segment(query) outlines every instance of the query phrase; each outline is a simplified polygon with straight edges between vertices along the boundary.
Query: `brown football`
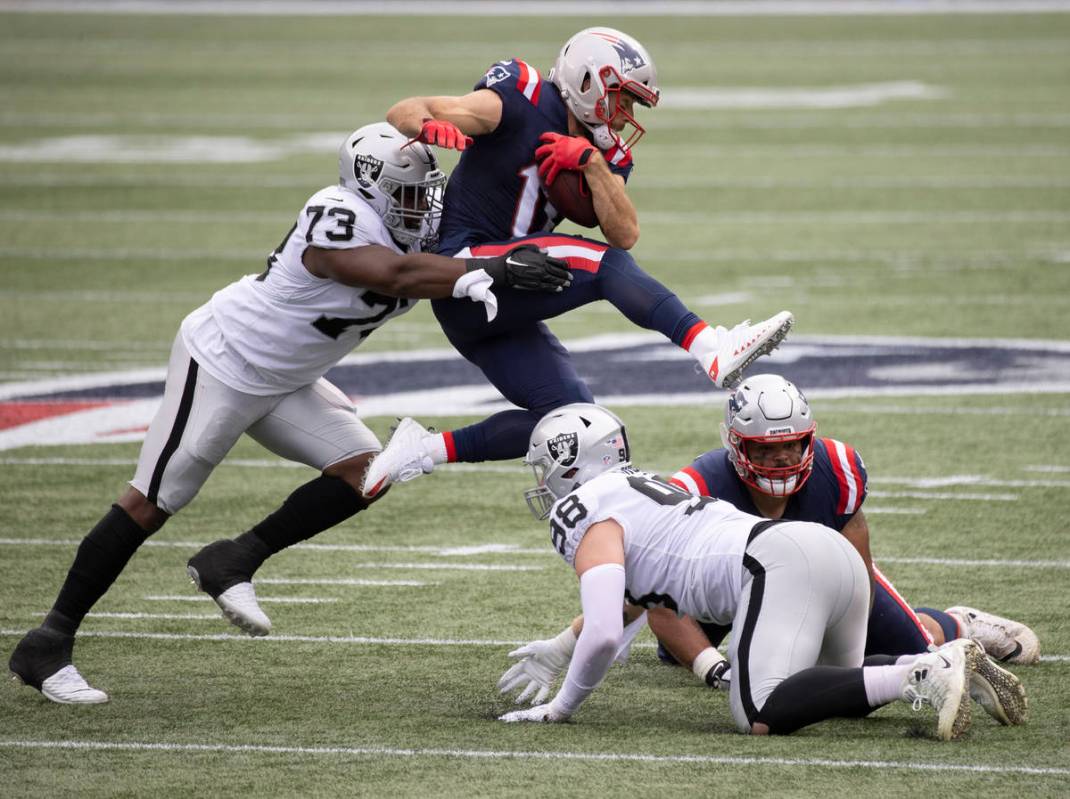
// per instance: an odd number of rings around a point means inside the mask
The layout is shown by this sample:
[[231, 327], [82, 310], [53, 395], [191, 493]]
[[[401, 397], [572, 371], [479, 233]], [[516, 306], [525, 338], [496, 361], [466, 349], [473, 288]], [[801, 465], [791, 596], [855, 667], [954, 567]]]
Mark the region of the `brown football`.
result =
[[597, 227], [599, 223], [594, 208], [592, 195], [583, 174], [578, 171], [560, 171], [553, 182], [544, 188], [546, 196], [557, 212], [578, 225], [589, 228]]

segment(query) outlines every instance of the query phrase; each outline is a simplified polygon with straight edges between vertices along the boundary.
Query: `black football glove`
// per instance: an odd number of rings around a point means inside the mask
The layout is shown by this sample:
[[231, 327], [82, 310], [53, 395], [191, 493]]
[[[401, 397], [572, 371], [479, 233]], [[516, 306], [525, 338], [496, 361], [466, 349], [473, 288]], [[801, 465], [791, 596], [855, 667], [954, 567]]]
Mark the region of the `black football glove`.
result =
[[708, 670], [704, 678], [708, 687], [719, 690], [730, 690], [730, 680], [724, 679], [724, 675], [730, 670], [730, 662], [727, 660], [721, 660]]
[[492, 277], [494, 287], [502, 286], [523, 290], [547, 292], [559, 292], [571, 285], [572, 275], [565, 261], [549, 256], [530, 243], [516, 247], [501, 257], [468, 259], [466, 263], [466, 271], [483, 269]]

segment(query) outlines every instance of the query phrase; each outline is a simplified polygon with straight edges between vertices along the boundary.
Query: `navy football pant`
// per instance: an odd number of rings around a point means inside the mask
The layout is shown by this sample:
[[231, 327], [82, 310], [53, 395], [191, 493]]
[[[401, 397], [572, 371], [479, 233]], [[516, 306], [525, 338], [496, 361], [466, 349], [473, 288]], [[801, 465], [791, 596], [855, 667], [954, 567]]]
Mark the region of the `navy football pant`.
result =
[[593, 402], [592, 393], [574, 369], [570, 355], [542, 321], [598, 300], [607, 300], [637, 326], [658, 331], [680, 346], [691, 329], [703, 320], [688, 310], [674, 293], [643, 271], [628, 252], [583, 237], [543, 234], [496, 244], [481, 245], [471, 248], [471, 255], [498, 255], [528, 240], [569, 263], [574, 283], [556, 295], [495, 288], [499, 309], [495, 321], [487, 323], [484, 305], [465, 299], [442, 299], [433, 301], [433, 310], [450, 342], [463, 356], [478, 367], [507, 400], [522, 409], [500, 412], [478, 423], [452, 432], [456, 460], [467, 462], [520, 458], [526, 453], [530, 433], [537, 421], [550, 410], [574, 402]]

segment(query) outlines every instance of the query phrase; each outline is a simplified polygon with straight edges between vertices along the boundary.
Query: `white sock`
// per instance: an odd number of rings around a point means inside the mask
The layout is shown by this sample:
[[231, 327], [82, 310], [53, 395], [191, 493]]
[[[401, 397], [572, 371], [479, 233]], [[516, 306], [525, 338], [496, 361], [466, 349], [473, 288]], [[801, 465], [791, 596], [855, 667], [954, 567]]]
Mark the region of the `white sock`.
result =
[[698, 361], [702, 363], [704, 357], [712, 353], [716, 353], [719, 347], [719, 342], [718, 329], [707, 324], [691, 341], [686, 350]]
[[870, 706], [876, 708], [894, 701], [900, 697], [902, 684], [910, 668], [909, 663], [904, 665], [863, 667], [863, 676], [867, 700]]
[[918, 653], [916, 654], [908, 654], [899, 656], [896, 660], [894, 665], [898, 666], [907, 665], [911, 665], [916, 660], [927, 653]]
[[446, 463], [448, 459], [447, 449], [443, 433], [435, 433], [421, 439], [421, 443], [425, 450], [432, 460], [435, 465]]

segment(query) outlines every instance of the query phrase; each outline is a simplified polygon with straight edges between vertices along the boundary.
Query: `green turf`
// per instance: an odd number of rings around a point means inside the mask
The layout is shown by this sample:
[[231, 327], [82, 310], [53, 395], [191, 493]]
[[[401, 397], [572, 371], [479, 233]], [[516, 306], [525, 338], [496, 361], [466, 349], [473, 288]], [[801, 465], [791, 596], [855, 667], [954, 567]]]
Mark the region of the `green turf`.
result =
[[[509, 728], [493, 720], [510, 705], [494, 688], [510, 645], [439, 646], [283, 640], [287, 636], [520, 641], [554, 633], [579, 606], [575, 582], [519, 499], [531, 476], [514, 470], [449, 471], [399, 489], [371, 511], [318, 538], [317, 543], [399, 548], [515, 544], [525, 552], [444, 555], [429, 551], [292, 550], [268, 562], [260, 577], [418, 580], [423, 587], [264, 585], [264, 596], [335, 598], [335, 604], [266, 604], [280, 640], [246, 641], [220, 620], [88, 618], [77, 651], [79, 667], [114, 698], [107, 707], [62, 708], [10, 683], [0, 688], [0, 741], [294, 747], [305, 751], [65, 750], [0, 746], [0, 778], [4, 795], [366, 795], [370, 796], [771, 795], [1067, 794], [1070, 704], [1066, 659], [1016, 669], [1031, 697], [1029, 725], [1003, 730], [980, 713], [967, 740], [942, 745], [917, 734], [919, 722], [905, 706], [887, 707], [868, 720], [828, 722], [787, 739], [751, 740], [734, 733], [725, 697], [658, 663], [645, 633], [626, 667], [615, 669], [570, 726]], [[656, 56], [662, 88], [816, 88], [911, 80], [941, 89], [945, 95], [852, 109], [655, 110], [631, 182], [643, 229], [637, 257], [707, 318], [725, 322], [791, 307], [800, 333], [1063, 339], [1070, 310], [1070, 116], [1070, 15], [936, 17], [643, 19], [622, 21]], [[0, 149], [69, 136], [127, 136], [127, 147], [191, 136], [245, 137], [280, 154], [259, 163], [83, 163], [70, 159], [0, 159], [0, 381], [163, 365], [178, 322], [212, 291], [262, 265], [309, 193], [335, 180], [332, 148], [299, 146], [300, 136], [342, 137], [405, 95], [464, 92], [495, 59], [516, 55], [547, 68], [564, 38], [593, 19], [246, 18], [0, 14]], [[1066, 394], [815, 401], [821, 431], [857, 445], [871, 473], [870, 521], [875, 556], [906, 596], [918, 604], [970, 603], [1030, 621], [1048, 654], [1068, 656], [1070, 406]], [[0, 630], [26, 630], [49, 608], [78, 542], [129, 478], [137, 445], [23, 448], [0, 453], [0, 539], [43, 539], [41, 545], [0, 544]], [[243, 441], [233, 455], [269, 466], [223, 465], [195, 502], [141, 550], [96, 611], [211, 615], [211, 603], [146, 600], [146, 596], [194, 596], [182, 566], [197, 544], [250, 527], [311, 473], [281, 466], [257, 445]], [[664, 472], [716, 444], [718, 408], [623, 408], [639, 463]], [[446, 346], [425, 304], [368, 340], [369, 350]], [[1033, 483], [1017, 486], [951, 485], [943, 493], [1013, 495], [1014, 500], [917, 499], [909, 480], [951, 475]], [[633, 329], [609, 309], [592, 305], [552, 324], [562, 339]], [[910, 557], [1053, 561], [1052, 566], [948, 566], [899, 562]], [[739, 757], [737, 762], [581, 759], [537, 754]], [[388, 568], [411, 563], [538, 567], [530, 572]], [[225, 634], [226, 640], [102, 637], [103, 633]], [[1006, 767], [1062, 768], [1062, 774], [999, 773]], [[951, 764], [964, 769], [917, 771], [917, 764]], [[390, 420], [374, 417], [372, 426], [385, 437]], [[17, 638], [4, 633], [4, 657]]]

